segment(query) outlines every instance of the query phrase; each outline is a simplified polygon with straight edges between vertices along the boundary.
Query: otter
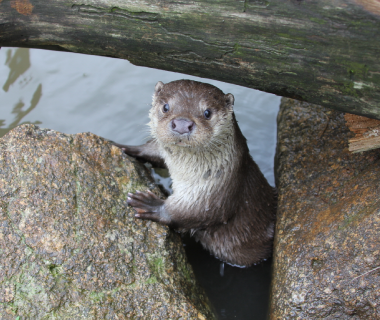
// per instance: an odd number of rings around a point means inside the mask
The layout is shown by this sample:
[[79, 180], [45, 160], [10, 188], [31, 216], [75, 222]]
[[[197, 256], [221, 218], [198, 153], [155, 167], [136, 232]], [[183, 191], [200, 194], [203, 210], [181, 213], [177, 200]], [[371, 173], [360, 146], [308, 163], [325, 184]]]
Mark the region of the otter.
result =
[[274, 230], [276, 203], [276, 190], [271, 187], [250, 155], [246, 140], [239, 128], [233, 111], [234, 97], [231, 93], [225, 94], [213, 85], [189, 80], [179, 80], [165, 84], [159, 81], [155, 87], [149, 125], [153, 139], [140, 146], [133, 146], [117, 144], [127, 154], [141, 160], [151, 162], [153, 166], [167, 167], [172, 178], [173, 194], [163, 201], [149, 190], [143, 192], [129, 193], [127, 203], [136, 209], [135, 218], [152, 220], [183, 232], [189, 231], [203, 246], [219, 259], [232, 265], [249, 266], [266, 259], [271, 255]]

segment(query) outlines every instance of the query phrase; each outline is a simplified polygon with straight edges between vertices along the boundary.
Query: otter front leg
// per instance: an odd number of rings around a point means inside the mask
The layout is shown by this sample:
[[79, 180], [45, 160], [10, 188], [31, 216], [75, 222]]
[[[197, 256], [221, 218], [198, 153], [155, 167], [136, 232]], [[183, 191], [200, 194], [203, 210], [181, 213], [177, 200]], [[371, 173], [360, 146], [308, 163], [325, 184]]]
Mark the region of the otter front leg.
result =
[[165, 208], [165, 201], [159, 198], [149, 190], [146, 192], [142, 192], [138, 191], [135, 193], [128, 193], [128, 198], [127, 203], [133, 207], [134, 207], [137, 212], [135, 215], [136, 218], [142, 219], [146, 219], [154, 221], [163, 224], [167, 225], [172, 226], [172, 222], [169, 214]]
[[125, 145], [114, 143], [114, 145], [122, 149], [125, 153], [142, 161], [147, 161], [151, 163], [155, 167], [166, 168], [165, 162], [160, 153], [158, 144], [153, 140], [149, 140], [146, 144], [138, 146], [133, 146]]

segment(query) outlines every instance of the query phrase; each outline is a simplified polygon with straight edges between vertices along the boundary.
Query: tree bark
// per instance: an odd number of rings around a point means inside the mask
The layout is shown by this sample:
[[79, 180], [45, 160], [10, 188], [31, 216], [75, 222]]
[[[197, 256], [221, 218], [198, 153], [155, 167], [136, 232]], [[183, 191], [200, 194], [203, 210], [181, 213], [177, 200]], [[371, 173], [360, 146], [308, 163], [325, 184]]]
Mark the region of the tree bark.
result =
[[14, 46], [60, 50], [128, 59], [134, 64], [211, 78], [313, 103], [348, 112], [380, 119], [380, 5], [379, 0], [270, 0], [221, 1], [201, 0], [196, 1], [140, 0], [0, 0], [0, 46]]

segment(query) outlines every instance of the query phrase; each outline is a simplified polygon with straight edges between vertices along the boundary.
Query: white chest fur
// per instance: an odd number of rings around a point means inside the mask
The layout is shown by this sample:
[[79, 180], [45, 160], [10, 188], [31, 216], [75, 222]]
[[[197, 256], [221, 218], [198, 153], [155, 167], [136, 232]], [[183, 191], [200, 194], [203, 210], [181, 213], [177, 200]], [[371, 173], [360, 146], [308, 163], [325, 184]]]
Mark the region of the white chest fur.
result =
[[223, 142], [219, 142], [218, 145], [204, 149], [184, 147], [174, 145], [168, 146], [160, 146], [161, 151], [167, 165], [173, 181], [173, 193], [171, 201], [175, 202], [179, 205], [185, 206], [189, 208], [201, 201], [206, 207], [203, 209], [208, 210], [207, 205], [210, 195], [217, 191], [225, 182], [232, 178], [235, 170], [234, 164], [237, 161], [232, 161], [235, 156], [234, 137], [230, 136], [225, 138]]

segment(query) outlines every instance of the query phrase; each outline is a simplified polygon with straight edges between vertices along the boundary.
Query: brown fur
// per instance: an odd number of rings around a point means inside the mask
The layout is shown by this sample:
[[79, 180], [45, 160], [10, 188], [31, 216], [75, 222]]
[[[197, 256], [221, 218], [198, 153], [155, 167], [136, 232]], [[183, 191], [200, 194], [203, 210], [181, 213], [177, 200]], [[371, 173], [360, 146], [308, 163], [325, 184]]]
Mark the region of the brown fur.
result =
[[[230, 94], [226, 95], [219, 89], [211, 85], [188, 80], [179, 80], [167, 84], [157, 83], [150, 113], [150, 125], [153, 139], [144, 145], [136, 147], [118, 145], [127, 153], [160, 166], [167, 165], [173, 180], [173, 193], [165, 202], [149, 191], [129, 194], [128, 203], [137, 209], [136, 218], [152, 220], [171, 226], [182, 231], [190, 231], [202, 245], [220, 259], [229, 263], [244, 266], [251, 265], [269, 257], [271, 253], [275, 218], [276, 197], [274, 189], [269, 185], [250, 155], [245, 139], [240, 130], [233, 114], [234, 97]], [[208, 120], [205, 115], [206, 108], [212, 113]], [[169, 111], [163, 111], [166, 103], [169, 107]], [[179, 134], [178, 130], [189, 130]]]

